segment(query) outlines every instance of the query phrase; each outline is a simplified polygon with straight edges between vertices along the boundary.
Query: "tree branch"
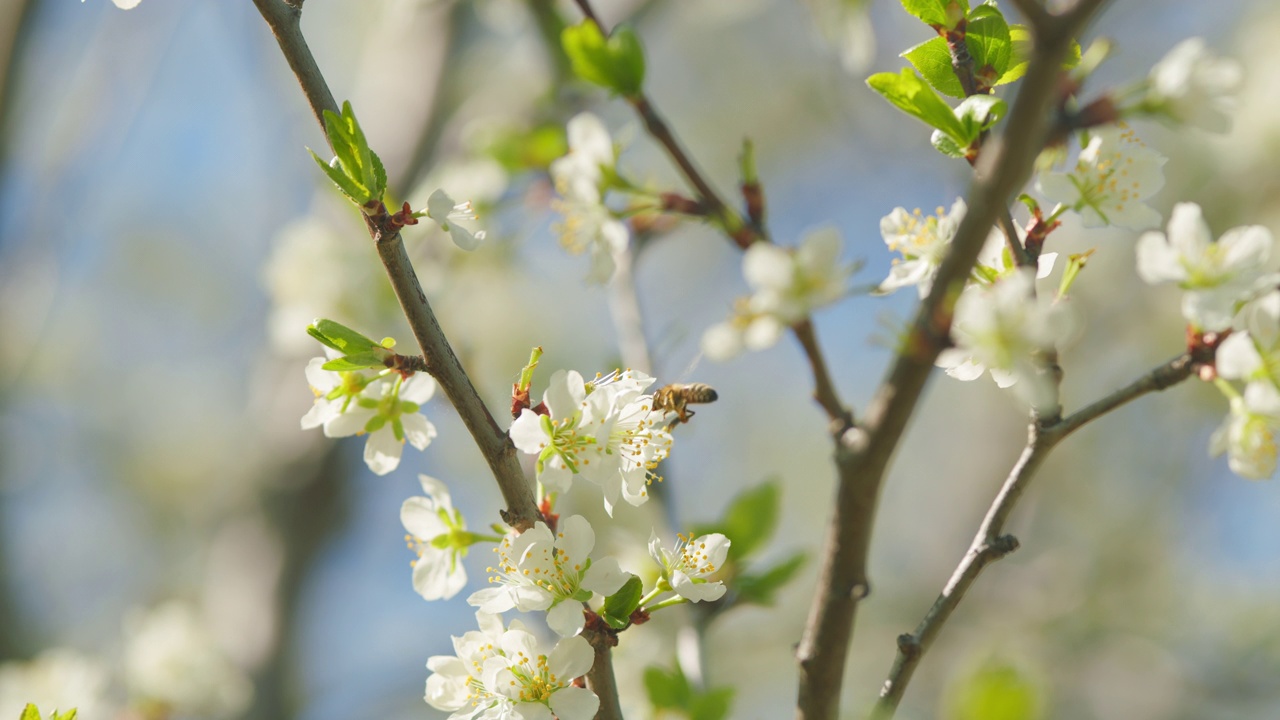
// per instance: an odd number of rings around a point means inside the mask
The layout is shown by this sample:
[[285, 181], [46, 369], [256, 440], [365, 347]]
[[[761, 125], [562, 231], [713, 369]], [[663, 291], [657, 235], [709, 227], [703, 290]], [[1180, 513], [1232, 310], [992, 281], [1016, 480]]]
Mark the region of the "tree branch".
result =
[[1092, 12], [1073, 12], [1054, 24], [1053, 31], [1041, 33], [1021, 89], [999, 141], [988, 143], [975, 169], [977, 176], [969, 195], [969, 209], [938, 272], [931, 292], [921, 303], [905, 341], [879, 391], [870, 404], [858, 432], [845, 433], [837, 459], [839, 474], [835, 510], [828, 527], [819, 579], [804, 636], [796, 652], [801, 672], [796, 715], [804, 720], [829, 720], [836, 717], [845, 661], [852, 635], [857, 603], [869, 593], [867, 561], [876, 507], [885, 472], [910, 419], [938, 354], [947, 342], [954, 306], [989, 231], [999, 215], [1029, 176], [1035, 159], [1049, 135], [1051, 110], [1058, 97], [1060, 66], [1071, 41]]
[[897, 656], [881, 691], [881, 695], [870, 716], [871, 720], [888, 720], [893, 717], [915, 670], [949, 618], [983, 569], [989, 564], [1017, 549], [1019, 544], [1016, 538], [1001, 534], [1018, 500], [1049, 454], [1060, 442], [1085, 424], [1146, 394], [1168, 388], [1190, 377], [1194, 364], [1190, 354], [1184, 354], [1155, 368], [1127, 386], [1118, 390], [1055, 424], [1043, 427], [1034, 423], [1030, 426], [1028, 443], [988, 510], [969, 548], [939, 596], [912, 633], [899, 636]]
[[[404, 248], [400, 233], [378, 228], [366, 215], [366, 223], [393, 288], [421, 350], [429, 371], [456, 409], [491, 469], [507, 505], [502, 518], [518, 530], [528, 529], [540, 518], [534, 498], [510, 440], [486, 408], [447, 340], [423, 292]], [[300, 11], [280, 0], [253, 0], [275, 35], [286, 60], [294, 72], [318, 122], [323, 126], [323, 110], [335, 112], [339, 109], [300, 31]]]

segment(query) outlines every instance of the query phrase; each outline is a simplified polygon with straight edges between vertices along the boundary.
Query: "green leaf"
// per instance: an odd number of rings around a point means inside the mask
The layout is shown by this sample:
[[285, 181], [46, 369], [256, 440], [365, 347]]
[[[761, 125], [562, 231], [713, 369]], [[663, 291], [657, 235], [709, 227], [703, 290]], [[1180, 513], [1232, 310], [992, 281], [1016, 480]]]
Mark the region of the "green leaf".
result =
[[911, 63], [925, 80], [937, 90], [949, 96], [959, 98], [964, 96], [964, 91], [955, 73], [949, 49], [944, 38], [938, 36], [917, 45], [900, 55]]
[[55, 713], [52, 720], [75, 720], [78, 710], [74, 708], [64, 713]]
[[23, 710], [19, 720], [42, 720], [40, 713], [36, 706], [34, 704], [28, 703]]
[[971, 138], [964, 138], [964, 130], [950, 107], [911, 68], [904, 68], [899, 74], [889, 73], [879, 73], [868, 78], [867, 83], [872, 89], [880, 93], [891, 103], [908, 114], [949, 135], [959, 144], [967, 146]]
[[382, 349], [381, 344], [338, 322], [322, 318], [316, 320], [307, 327], [307, 333], [323, 344], [345, 354], [349, 354], [370, 351], [376, 348]]
[[[1025, 75], [1033, 51], [1031, 31], [1026, 26], [1015, 24], [1009, 26], [1011, 45], [1011, 56], [1010, 63], [994, 86], [1004, 85], [1016, 81]], [[1062, 66], [1065, 69], [1073, 68], [1081, 62], [1081, 47], [1074, 39]]]
[[994, 125], [1006, 114], [1008, 107], [1006, 102], [1001, 99], [988, 95], [977, 95], [965, 99], [955, 110], [955, 114], [965, 128], [966, 134], [976, 139], [978, 134]]
[[974, 61], [974, 70], [977, 77], [986, 78], [988, 83], [1002, 77], [1011, 62], [1013, 51], [1010, 29], [999, 9], [993, 5], [984, 4], [975, 8], [969, 17], [966, 29], [966, 44]]
[[721, 687], [696, 695], [689, 704], [689, 714], [690, 720], [722, 720], [729, 715], [735, 690], [730, 687]]
[[1011, 664], [998, 662], [988, 663], [966, 678], [959, 680], [959, 686], [946, 705], [946, 716], [948, 720], [1037, 720], [1043, 716], [1043, 703], [1040, 688]]
[[359, 206], [368, 200], [368, 190], [349, 178], [340, 166], [336, 167], [325, 161], [311, 149], [307, 148], [313, 158], [321, 169], [346, 197]]
[[643, 594], [643, 584], [639, 577], [632, 574], [618, 591], [606, 599], [600, 614], [607, 624], [616, 629], [625, 628], [630, 622], [630, 616], [638, 607]]
[[768, 542], [776, 528], [780, 498], [779, 483], [774, 479], [738, 494], [726, 509], [721, 519], [714, 524], [697, 527], [692, 531], [695, 536], [718, 532], [724, 534], [731, 542], [729, 553], [730, 562], [739, 562]]
[[684, 709], [689, 705], [691, 697], [691, 690], [686, 679], [678, 668], [668, 671], [658, 666], [650, 666], [644, 670], [643, 680], [650, 702], [655, 709]]
[[773, 605], [775, 593], [795, 576], [807, 561], [807, 553], [799, 552], [760, 573], [742, 574], [733, 580], [733, 586], [737, 592], [739, 601], [768, 606]]
[[901, 0], [903, 7], [908, 13], [935, 28], [953, 29], [959, 20], [967, 15], [969, 11], [968, 0]]
[[645, 72], [645, 62], [643, 49], [634, 31], [625, 27], [617, 28], [607, 39], [593, 21], [587, 19], [578, 25], [566, 27], [561, 34], [562, 45], [574, 71], [580, 78], [624, 96], [634, 96], [642, 89]]

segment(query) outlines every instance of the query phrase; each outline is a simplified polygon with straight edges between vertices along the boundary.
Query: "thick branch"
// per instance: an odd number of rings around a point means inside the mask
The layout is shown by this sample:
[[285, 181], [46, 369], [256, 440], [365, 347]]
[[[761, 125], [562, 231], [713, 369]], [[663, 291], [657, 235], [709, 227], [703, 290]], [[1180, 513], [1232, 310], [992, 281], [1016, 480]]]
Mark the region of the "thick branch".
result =
[[1051, 451], [1063, 440], [1080, 427], [1146, 394], [1168, 388], [1190, 377], [1194, 364], [1191, 356], [1187, 354], [1173, 359], [1147, 373], [1129, 385], [1114, 392], [1063, 420], [1046, 427], [1031, 426], [1028, 443], [988, 510], [970, 546], [941, 593], [912, 634], [899, 636], [897, 655], [870, 717], [874, 720], [888, 720], [893, 717], [915, 670], [946, 622], [984, 568], [1018, 548], [1018, 541], [1011, 536], [1001, 534], [1020, 497]]
[[596, 715], [596, 720], [622, 720], [623, 716], [614, 672], [611, 659], [611, 647], [617, 640], [606, 632], [596, 630], [589, 627], [582, 633], [594, 649], [594, 661], [591, 669], [586, 676], [588, 685], [600, 700], [600, 705]]
[[[398, 232], [384, 233], [369, 221], [369, 229], [394, 290], [426, 361], [429, 370], [458, 412], [491, 469], [507, 504], [504, 520], [519, 530], [529, 528], [540, 517], [531, 491], [516, 456], [514, 447], [483, 403], [444, 335], [413, 270]], [[323, 128], [322, 110], [338, 111], [337, 105], [300, 31], [300, 11], [279, 0], [253, 0], [275, 35], [289, 65], [293, 69], [317, 119]]]
[[797, 716], [806, 720], [827, 720], [836, 717], [846, 655], [852, 636], [856, 605], [869, 591], [867, 560], [876, 506], [885, 472], [917, 403], [936, 358], [948, 338], [954, 305], [991, 227], [1017, 190], [1026, 182], [1035, 159], [1049, 135], [1051, 110], [1056, 99], [1061, 62], [1071, 41], [1091, 15], [1083, 11], [1064, 18], [1039, 38], [1019, 95], [1000, 140], [985, 146], [969, 198], [969, 209], [938, 272], [931, 293], [924, 299], [887, 377], [868, 408], [861, 430], [837, 456], [840, 471], [835, 509], [827, 534], [818, 584], [805, 632], [796, 654], [801, 668]]

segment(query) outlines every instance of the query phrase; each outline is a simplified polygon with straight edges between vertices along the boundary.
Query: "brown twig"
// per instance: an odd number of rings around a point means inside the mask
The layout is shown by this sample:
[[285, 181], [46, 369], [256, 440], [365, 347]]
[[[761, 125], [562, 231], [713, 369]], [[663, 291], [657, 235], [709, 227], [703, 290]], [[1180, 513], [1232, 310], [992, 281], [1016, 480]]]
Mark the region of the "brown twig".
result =
[[796, 651], [801, 673], [796, 716], [805, 720], [829, 720], [836, 717], [847, 651], [852, 638], [856, 607], [869, 591], [867, 561], [877, 502], [884, 475], [921, 394], [935, 360], [946, 341], [955, 302], [992, 225], [1030, 174], [1035, 157], [1044, 146], [1050, 129], [1049, 117], [1057, 92], [1061, 61], [1072, 41], [1100, 3], [1084, 0], [1078, 8], [1039, 30], [1026, 77], [999, 142], [988, 143], [977, 167], [977, 177], [969, 194], [969, 209], [941, 266], [930, 294], [923, 300], [890, 371], [865, 413], [864, 422], [836, 458], [840, 470], [835, 507], [827, 532], [818, 583], [802, 641]]
[[[405, 250], [400, 234], [391, 227], [380, 227], [366, 217], [370, 233], [391, 283], [432, 375], [456, 409], [491, 469], [507, 505], [502, 518], [520, 531], [531, 527], [540, 516], [531, 490], [517, 459], [514, 446], [483, 403], [448, 342], [422, 290]], [[316, 119], [323, 129], [323, 110], [338, 112], [338, 107], [300, 30], [300, 10], [281, 0], [253, 0], [273, 32], [286, 59], [298, 80]]]
[[1146, 394], [1166, 389], [1191, 377], [1194, 365], [1191, 354], [1184, 354], [1159, 366], [1132, 383], [1058, 422], [1044, 426], [1034, 423], [1030, 426], [1028, 443], [988, 510], [969, 548], [938, 597], [913, 632], [899, 637], [897, 656], [881, 691], [881, 695], [870, 716], [871, 720], [891, 720], [913, 674], [923, 657], [969, 589], [986, 566], [1018, 548], [1018, 541], [1010, 535], [1002, 535], [1008, 519], [1022, 494], [1050, 452], [1063, 440], [1084, 425]]

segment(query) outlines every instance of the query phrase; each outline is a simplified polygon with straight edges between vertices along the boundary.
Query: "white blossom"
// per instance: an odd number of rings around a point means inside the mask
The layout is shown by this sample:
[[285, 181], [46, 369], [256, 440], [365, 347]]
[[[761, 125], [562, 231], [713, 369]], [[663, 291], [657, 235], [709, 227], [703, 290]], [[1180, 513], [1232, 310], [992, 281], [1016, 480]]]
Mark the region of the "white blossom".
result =
[[467, 576], [462, 560], [472, 539], [461, 513], [453, 507], [448, 489], [442, 482], [429, 476], [420, 474], [419, 479], [426, 496], [406, 498], [401, 509], [401, 521], [408, 533], [406, 540], [419, 556], [414, 566], [412, 580], [414, 589], [427, 600], [448, 599], [457, 594], [466, 584]]
[[18, 719], [27, 703], [35, 704], [43, 713], [66, 712], [75, 708], [78, 720], [110, 720], [115, 714], [106, 701], [108, 670], [105, 664], [96, 659], [67, 648], [53, 648], [26, 662], [8, 662], [0, 665], [0, 719], [12, 720]]
[[1175, 282], [1183, 289], [1182, 314], [1192, 324], [1202, 331], [1220, 331], [1229, 328], [1239, 305], [1273, 288], [1280, 279], [1280, 275], [1266, 270], [1274, 239], [1268, 230], [1259, 226], [1240, 227], [1229, 230], [1215, 243], [1199, 206], [1193, 203], [1180, 203], [1173, 209], [1168, 226], [1168, 235], [1158, 232], [1144, 233], [1137, 245], [1137, 271], [1147, 283]]
[[[128, 10], [133, 8], [140, 4], [141, 0], [112, 0], [114, 5], [121, 9]], [[86, 0], [81, 0], [82, 4]]]
[[1018, 271], [988, 286], [972, 285], [964, 291], [956, 304], [952, 332], [955, 347], [942, 351], [935, 364], [945, 369], [947, 374], [962, 381], [975, 380], [988, 371], [1000, 388], [1018, 385], [1018, 391], [1034, 408], [1044, 408], [1054, 400], [1051, 380], [1038, 372], [1034, 357], [1035, 353], [1050, 349], [1070, 330], [1070, 318], [1062, 306], [1030, 295], [1034, 281], [1029, 271]]
[[123, 666], [126, 683], [135, 699], [161, 704], [173, 715], [224, 718], [239, 716], [248, 706], [252, 695], [252, 686], [248, 678], [219, 648], [194, 608], [183, 602], [171, 601], [142, 614], [136, 614], [127, 622]]
[[851, 267], [840, 261], [841, 239], [836, 230], [825, 228], [808, 234], [794, 250], [765, 242], [756, 242], [747, 249], [743, 258], [743, 275], [753, 291], [749, 297], [738, 299], [729, 319], [708, 329], [702, 337], [702, 351], [713, 360], [729, 359], [743, 349], [760, 350], [774, 345], [787, 327], [802, 321], [815, 309], [835, 302], [845, 295]]
[[1268, 381], [1280, 388], [1280, 290], [1269, 293], [1247, 304], [1237, 318], [1242, 329], [1237, 329], [1220, 344], [1216, 351], [1215, 364], [1219, 375], [1224, 378], [1248, 381]]
[[1206, 46], [1203, 38], [1193, 37], [1183, 41], [1170, 50], [1152, 69], [1149, 75], [1147, 93], [1143, 105], [1178, 122], [1188, 124], [1213, 132], [1225, 132], [1230, 129], [1235, 103], [1234, 95], [1241, 85], [1243, 72], [1240, 63], [1233, 59], [1216, 57]]
[[1215, 456], [1227, 453], [1229, 467], [1236, 474], [1249, 479], [1267, 479], [1275, 476], [1277, 465], [1277, 439], [1280, 435], [1280, 389], [1270, 382], [1255, 381], [1247, 385], [1243, 396], [1233, 396], [1230, 401], [1230, 413], [1210, 439], [1210, 453]]
[[573, 681], [591, 670], [595, 654], [588, 642], [580, 636], [562, 638], [548, 654], [539, 644], [537, 638], [516, 620], [504, 631], [500, 617], [479, 611], [476, 616], [480, 629], [452, 639], [456, 656], [432, 656], [426, 665], [432, 672], [426, 683], [425, 701], [434, 708], [452, 713], [450, 720], [552, 720], [591, 720], [598, 709], [599, 699], [589, 690], [573, 685]]
[[708, 577], [723, 569], [731, 542], [723, 534], [715, 533], [692, 538], [679, 534], [674, 548], [668, 552], [654, 532], [649, 541], [650, 554], [660, 567], [662, 580], [659, 587], [665, 586], [690, 602], [711, 601], [721, 598], [727, 590], [722, 581], [709, 581]]
[[552, 630], [563, 636], [573, 636], [582, 630], [584, 620], [582, 603], [596, 593], [607, 596], [617, 592], [627, 578], [613, 557], [593, 560], [589, 557], [595, 543], [595, 532], [585, 518], [575, 515], [561, 519], [558, 533], [553, 534], [545, 523], [537, 522], [533, 528], [522, 533], [510, 532], [494, 550], [498, 557], [498, 566], [489, 567], [491, 587], [477, 591], [468, 598], [468, 603], [487, 613], [500, 613], [514, 608], [522, 612], [547, 611], [547, 621]]
[[420, 450], [425, 449], [437, 434], [436, 428], [418, 410], [433, 396], [436, 386], [434, 379], [424, 373], [417, 373], [405, 380], [395, 374], [374, 375], [368, 371], [329, 371], [322, 368], [325, 358], [314, 358], [307, 367], [308, 381], [316, 395], [315, 405], [302, 419], [303, 430], [322, 426], [326, 437], [343, 437], [362, 434], [368, 435], [363, 458], [374, 474], [385, 475], [398, 467], [406, 440]]
[[486, 236], [484, 231], [472, 232], [458, 224], [458, 220], [473, 220], [478, 219], [469, 200], [457, 204], [443, 189], [437, 189], [428, 198], [426, 215], [440, 226], [442, 230], [448, 232], [455, 245], [466, 251], [473, 251]]
[[1160, 214], [1143, 203], [1164, 185], [1163, 169], [1166, 159], [1140, 141], [1132, 130], [1126, 127], [1108, 127], [1092, 131], [1089, 143], [1080, 153], [1074, 168], [1066, 172], [1049, 172], [1042, 174], [1037, 183], [1038, 191], [1051, 201], [1062, 203], [1080, 214], [1086, 227], [1099, 227], [1109, 225], [1137, 230], [1159, 225]]
[[880, 284], [878, 291], [888, 293], [903, 287], [916, 286], [920, 297], [925, 297], [931, 288], [934, 277], [967, 210], [964, 200], [958, 198], [948, 212], [938, 207], [934, 216], [925, 217], [919, 209], [909, 212], [900, 206], [880, 220], [880, 231], [889, 251], [901, 254], [901, 259], [895, 258], [888, 277]]

